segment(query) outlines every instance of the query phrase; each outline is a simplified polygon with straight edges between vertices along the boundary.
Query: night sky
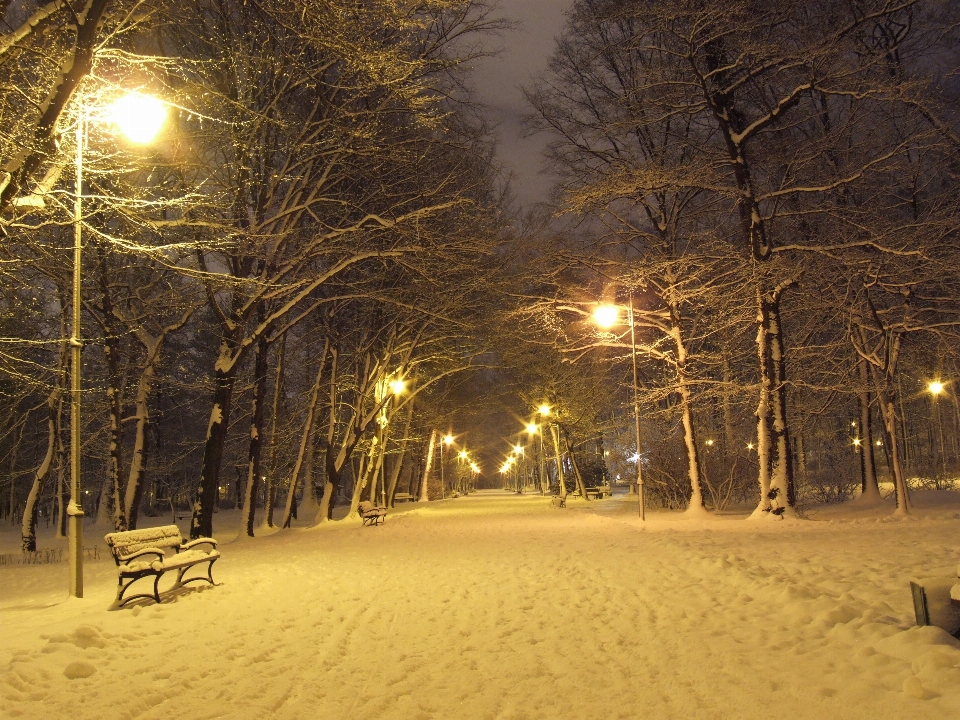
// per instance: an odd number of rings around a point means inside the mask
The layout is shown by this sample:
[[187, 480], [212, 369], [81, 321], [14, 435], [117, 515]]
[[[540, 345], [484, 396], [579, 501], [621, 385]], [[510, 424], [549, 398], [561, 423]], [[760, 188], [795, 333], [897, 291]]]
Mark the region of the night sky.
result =
[[542, 167], [541, 151], [545, 141], [544, 137], [521, 138], [521, 120], [526, 108], [520, 85], [529, 83], [532, 77], [543, 70], [565, 19], [565, 12], [573, 0], [503, 0], [501, 4], [503, 16], [519, 23], [515, 29], [504, 33], [500, 42], [503, 49], [499, 56], [485, 61], [477, 67], [474, 82], [481, 100], [489, 109], [489, 118], [498, 125], [499, 157], [507, 172], [513, 172], [513, 191], [519, 203], [528, 206], [544, 199], [549, 185], [548, 179], [540, 174]]

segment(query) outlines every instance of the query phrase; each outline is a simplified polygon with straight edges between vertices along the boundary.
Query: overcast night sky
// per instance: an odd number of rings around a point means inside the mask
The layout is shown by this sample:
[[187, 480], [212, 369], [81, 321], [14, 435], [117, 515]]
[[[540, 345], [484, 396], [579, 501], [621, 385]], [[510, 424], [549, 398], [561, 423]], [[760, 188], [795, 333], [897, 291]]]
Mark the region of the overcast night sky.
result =
[[484, 61], [476, 70], [474, 82], [482, 101], [488, 106], [490, 119], [498, 125], [499, 155], [506, 171], [514, 174], [513, 190], [519, 202], [528, 206], [543, 199], [550, 181], [539, 174], [542, 164], [540, 153], [544, 143], [544, 138], [521, 138], [520, 120], [527, 108], [520, 88], [546, 67], [547, 60], [554, 47], [554, 41], [562, 28], [567, 8], [572, 4], [572, 0], [501, 0], [502, 15], [518, 23], [516, 28], [503, 34], [501, 39], [502, 53], [497, 57]]

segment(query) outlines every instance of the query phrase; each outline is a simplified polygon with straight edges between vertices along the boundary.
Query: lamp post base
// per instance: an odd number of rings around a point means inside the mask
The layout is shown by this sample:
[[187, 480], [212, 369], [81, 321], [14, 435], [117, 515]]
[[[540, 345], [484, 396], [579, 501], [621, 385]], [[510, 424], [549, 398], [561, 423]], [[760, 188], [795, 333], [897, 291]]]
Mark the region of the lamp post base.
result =
[[70, 572], [70, 595], [79, 598], [83, 598], [83, 550], [82, 539], [83, 533], [82, 524], [84, 515], [82, 509], [72, 502], [68, 506], [68, 537]]

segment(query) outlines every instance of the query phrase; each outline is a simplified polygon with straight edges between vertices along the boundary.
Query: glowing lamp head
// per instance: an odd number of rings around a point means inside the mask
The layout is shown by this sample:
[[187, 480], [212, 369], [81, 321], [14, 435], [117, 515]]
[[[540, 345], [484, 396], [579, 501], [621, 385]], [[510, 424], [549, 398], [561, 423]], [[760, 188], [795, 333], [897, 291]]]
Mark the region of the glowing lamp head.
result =
[[514, 453], [519, 454], [523, 452], [523, 447], [518, 444], [513, 447], [513, 449]]
[[463, 450], [461, 450], [458, 454], [459, 459], [463, 460], [467, 460], [468, 455], [467, 451]]
[[538, 412], [540, 415], [545, 417], [551, 415], [551, 408], [548, 404], [543, 404], [538, 407]]
[[601, 305], [594, 310], [593, 317], [595, 323], [602, 329], [609, 329], [618, 323], [619, 319], [619, 309], [613, 305]]
[[452, 435], [448, 434], [443, 439], [444, 443], [448, 446], [452, 445], [454, 441], [454, 437]]
[[534, 423], [528, 423], [526, 426], [526, 431], [529, 435], [533, 435], [537, 434], [539, 430], [539, 426]]
[[714, 441], [713, 439], [710, 439], [706, 440], [706, 445], [708, 446], [712, 446], [714, 445]]
[[943, 392], [944, 388], [944, 383], [937, 381], [933, 381], [928, 384], [928, 389], [930, 393], [934, 395], [938, 395]]
[[475, 462], [471, 462], [470, 465], [471, 470], [475, 473], [479, 473], [480, 469], [477, 463]]
[[746, 445], [748, 450], [753, 450], [754, 448], [754, 444], [751, 442]]
[[400, 378], [389, 383], [390, 388], [394, 395], [401, 395], [406, 389], [406, 382]]
[[854, 438], [852, 442], [855, 447], [860, 447], [862, 443], [861, 439], [859, 438]]
[[155, 98], [137, 93], [132, 93], [122, 97], [113, 103], [109, 109], [109, 118], [131, 142], [139, 144], [147, 144], [154, 140], [164, 124], [167, 114], [167, 107], [163, 102]]

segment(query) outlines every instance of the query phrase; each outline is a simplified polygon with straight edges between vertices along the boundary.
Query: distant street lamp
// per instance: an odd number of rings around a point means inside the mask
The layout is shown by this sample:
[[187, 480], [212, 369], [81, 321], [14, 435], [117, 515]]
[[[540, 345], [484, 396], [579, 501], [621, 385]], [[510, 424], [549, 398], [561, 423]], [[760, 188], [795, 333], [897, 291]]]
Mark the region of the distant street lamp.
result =
[[[80, 485], [81, 444], [80, 431], [81, 389], [81, 353], [82, 349], [80, 308], [82, 300], [81, 284], [82, 237], [83, 156], [86, 116], [92, 107], [81, 107], [76, 126], [75, 188], [73, 214], [74, 245], [73, 252], [73, 299], [71, 333], [69, 341], [71, 349], [71, 470], [70, 497], [67, 509], [70, 574], [70, 594], [74, 597], [83, 597], [83, 576], [82, 523], [84, 515], [82, 507]], [[166, 118], [166, 106], [160, 100], [136, 93], [121, 98], [106, 108], [102, 117], [112, 123], [133, 143], [144, 144], [151, 142], [163, 126]]]
[[[645, 510], [644, 487], [642, 474], [640, 413], [635, 326], [633, 299], [631, 292], [627, 309], [627, 321], [630, 331], [633, 387], [636, 452], [636, 481], [639, 498], [639, 518], [645, 522]], [[619, 307], [614, 305], [601, 305], [593, 313], [594, 320], [601, 329], [610, 329], [619, 322]]]
[[936, 415], [938, 423], [942, 476], [945, 481], [946, 477], [946, 465], [945, 446], [942, 421], [942, 415], [938, 400], [940, 394], [944, 392], [945, 387], [943, 383], [939, 381], [932, 381], [928, 384], [927, 388], [931, 395], [933, 408]]

